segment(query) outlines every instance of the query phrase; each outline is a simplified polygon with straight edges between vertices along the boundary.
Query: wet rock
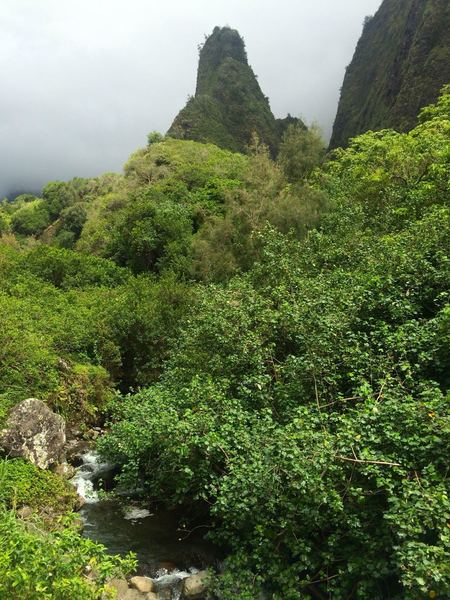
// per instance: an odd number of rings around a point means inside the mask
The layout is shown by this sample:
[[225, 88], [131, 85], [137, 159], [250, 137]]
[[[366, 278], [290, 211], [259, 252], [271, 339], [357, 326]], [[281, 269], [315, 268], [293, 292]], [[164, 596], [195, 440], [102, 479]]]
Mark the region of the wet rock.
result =
[[128, 591], [128, 584], [126, 579], [124, 578], [113, 578], [107, 582], [107, 585], [111, 588], [115, 589], [117, 594], [117, 598], [119, 599], [123, 597]]
[[207, 588], [206, 583], [208, 576], [208, 571], [199, 571], [198, 573], [188, 576], [183, 582], [183, 593], [182, 598], [188, 600], [201, 600], [205, 598], [207, 592]]
[[90, 447], [90, 443], [84, 440], [72, 439], [67, 444], [65, 448], [65, 452], [67, 461], [72, 465], [76, 467], [80, 466], [83, 461], [83, 455], [88, 451]]
[[64, 478], [69, 479], [73, 478], [75, 476], [76, 470], [74, 466], [67, 464], [69, 463], [64, 462], [57, 465], [54, 469], [54, 473]]
[[157, 596], [158, 600], [173, 600], [173, 596], [172, 592], [175, 591], [171, 588], [170, 587], [166, 588], [158, 589]]
[[86, 503], [86, 499], [82, 496], [79, 494], [77, 494], [76, 506], [76, 510], [80, 510]]
[[170, 573], [176, 570], [176, 568], [177, 568], [175, 564], [169, 561], [161, 561], [158, 565], [157, 571], [161, 571], [160, 570], [165, 572]]
[[131, 578], [130, 582], [130, 586], [140, 592], [145, 593], [152, 592], [154, 589], [154, 585], [152, 580], [146, 577], [140, 576], [136, 576]]
[[46, 469], [49, 465], [59, 462], [65, 443], [65, 423], [63, 418], [50, 410], [45, 403], [37, 399], [31, 398], [21, 402], [12, 409], [4, 429], [0, 434], [0, 446], [9, 456], [25, 458], [41, 469]]

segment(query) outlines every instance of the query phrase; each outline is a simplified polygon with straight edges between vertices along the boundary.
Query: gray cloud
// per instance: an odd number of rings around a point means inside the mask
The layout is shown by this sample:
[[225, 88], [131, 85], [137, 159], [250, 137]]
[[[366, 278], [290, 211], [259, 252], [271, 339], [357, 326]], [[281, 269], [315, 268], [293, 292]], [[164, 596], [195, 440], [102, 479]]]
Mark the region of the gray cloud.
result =
[[307, 122], [318, 121], [329, 136], [346, 65], [350, 61], [361, 30], [364, 16], [376, 12], [381, 0], [214, 0], [38, 0], [2, 0], [0, 4], [0, 70], [3, 84], [0, 99], [0, 197], [12, 191], [38, 189], [48, 180], [97, 175], [105, 171], [119, 171], [131, 152], [145, 143], [147, 133], [152, 130], [166, 131], [175, 115], [195, 88], [197, 46], [215, 25], [229, 25], [239, 30], [246, 42], [249, 59], [277, 117], [288, 113], [303, 117]]

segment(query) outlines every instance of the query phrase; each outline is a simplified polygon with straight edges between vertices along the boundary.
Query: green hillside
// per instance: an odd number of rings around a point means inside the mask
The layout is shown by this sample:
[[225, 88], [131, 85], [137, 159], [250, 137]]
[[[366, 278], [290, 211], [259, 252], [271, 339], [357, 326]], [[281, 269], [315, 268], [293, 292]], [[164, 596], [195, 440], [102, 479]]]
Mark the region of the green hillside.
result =
[[450, 82], [450, 6], [447, 0], [385, 0], [374, 16], [366, 19], [363, 32], [352, 60], [346, 71], [330, 146], [332, 148], [346, 145], [349, 139], [368, 130], [378, 130], [391, 127], [399, 131], [407, 131], [416, 125], [419, 109], [436, 100], [442, 86]]
[[[23, 196], [0, 205], [0, 421], [3, 428], [10, 408], [29, 396], [40, 398], [81, 434], [97, 423], [106, 429], [96, 444], [103, 456], [120, 467], [119, 481], [147, 505], [183, 509], [189, 529], [199, 526], [222, 550], [225, 560], [209, 582], [212, 597], [222, 600], [312, 600], [412, 600], [447, 597], [450, 586], [449, 386], [450, 308], [449, 148], [450, 132], [450, 96], [447, 89], [438, 102], [422, 111], [418, 125], [407, 134], [389, 130], [361, 135], [324, 162], [295, 179], [290, 161], [274, 162], [267, 148], [256, 144], [247, 156], [200, 142], [150, 136], [148, 146], [133, 153], [122, 174], [47, 184], [41, 197]], [[75, 500], [58, 476], [4, 455], [0, 462], [0, 597], [21, 600], [96, 600], [113, 597], [105, 584], [112, 575], [133, 571], [134, 560], [108, 556], [103, 548], [80, 536], [66, 513]], [[295, 136], [285, 142], [295, 156]]]

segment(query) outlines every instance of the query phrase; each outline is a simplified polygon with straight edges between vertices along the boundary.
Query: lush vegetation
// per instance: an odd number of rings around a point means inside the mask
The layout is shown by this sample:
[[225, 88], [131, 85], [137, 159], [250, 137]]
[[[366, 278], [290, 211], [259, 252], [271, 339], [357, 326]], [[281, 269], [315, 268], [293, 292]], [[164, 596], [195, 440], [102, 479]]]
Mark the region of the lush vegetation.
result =
[[[0, 207], [0, 300], [2, 313], [0, 379], [0, 419], [21, 398], [37, 395], [77, 424], [109, 419], [110, 431], [99, 443], [100, 451], [122, 465], [121, 480], [161, 502], [207, 510], [211, 536], [228, 551], [224, 571], [214, 582], [216, 594], [224, 600], [254, 600], [263, 589], [273, 600], [318, 598], [403, 599], [446, 597], [450, 584], [450, 509], [448, 471], [449, 417], [450, 277], [449, 172], [450, 94], [443, 93], [438, 103], [423, 110], [418, 127], [405, 135], [389, 130], [360, 136], [325, 160], [317, 132], [290, 124], [276, 163], [256, 137], [247, 156], [192, 141], [149, 136], [149, 145], [132, 156], [122, 175], [48, 184], [40, 198], [23, 196]], [[47, 597], [25, 594], [27, 577], [52, 598], [68, 598], [97, 596], [80, 576], [90, 556], [96, 556], [105, 574], [121, 566], [71, 530], [32, 531], [8, 510], [33, 496], [18, 481], [29, 466], [14, 460], [7, 464], [0, 527], [0, 591], [21, 598]], [[55, 483], [30, 470], [38, 504]], [[55, 578], [43, 577], [48, 561], [55, 564]], [[71, 550], [71, 558], [57, 560]]]
[[363, 31], [352, 60], [347, 68], [330, 145], [333, 148], [346, 145], [349, 139], [370, 129], [377, 130], [391, 127], [399, 131], [408, 131], [416, 125], [419, 109], [436, 100], [442, 86], [450, 82], [450, 45], [448, 41], [448, 24], [450, 17], [450, 5], [444, 0], [412, 0], [408, 2], [396, 2], [392, 0], [384, 0], [374, 17], [366, 17]]
[[3, 461], [0, 468], [1, 478], [0, 503], [8, 509], [25, 505], [30, 508], [39, 511], [41, 515], [45, 512], [48, 518], [75, 509], [77, 500], [74, 488], [68, 482], [49, 471], [42, 471], [30, 463], [20, 459]]
[[[73, 516], [63, 514], [73, 506], [75, 495], [69, 484], [50, 472], [42, 471], [30, 464], [19, 460], [3, 460], [0, 465], [0, 597], [24, 600], [95, 600], [99, 598], [114, 598], [113, 590], [109, 589], [105, 581], [109, 576], [131, 572], [135, 567], [135, 561], [131, 556], [123, 558], [109, 556], [103, 547], [79, 535]], [[35, 511], [24, 520], [17, 518], [14, 509], [24, 503]]]

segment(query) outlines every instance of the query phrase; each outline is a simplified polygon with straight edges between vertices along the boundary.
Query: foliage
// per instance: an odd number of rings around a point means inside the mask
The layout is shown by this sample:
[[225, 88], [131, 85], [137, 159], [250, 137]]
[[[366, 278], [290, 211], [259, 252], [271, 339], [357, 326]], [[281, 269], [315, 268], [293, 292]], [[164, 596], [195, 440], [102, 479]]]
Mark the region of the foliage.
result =
[[307, 231], [317, 224], [326, 206], [326, 197], [319, 191], [313, 189], [306, 184], [293, 187], [288, 183], [280, 166], [271, 160], [267, 148], [255, 138], [253, 148], [247, 167], [243, 173], [243, 184], [227, 195], [224, 214], [210, 216], [192, 241], [193, 273], [202, 280], [222, 281], [228, 279], [234, 272], [248, 270], [259, 257], [261, 249], [261, 239], [258, 235], [269, 223], [284, 234], [290, 234], [299, 239], [305, 236]]
[[113, 395], [113, 384], [125, 386], [148, 384], [158, 378], [171, 339], [192, 295], [185, 285], [170, 277], [157, 281], [144, 277], [137, 279], [110, 261], [42, 245], [27, 251], [21, 252], [9, 246], [0, 246], [0, 271], [1, 275], [0, 304], [2, 323], [0, 330], [0, 420], [4, 420], [11, 405], [29, 396], [42, 398], [69, 418], [81, 421], [94, 421]]
[[134, 153], [125, 167], [127, 189], [123, 193], [103, 197], [96, 210], [91, 211], [76, 247], [83, 252], [92, 252], [115, 260], [118, 264], [129, 267], [135, 272], [151, 272], [174, 271], [186, 275], [190, 270], [190, 249], [193, 235], [208, 216], [222, 211], [225, 200], [230, 191], [241, 185], [242, 173], [246, 163], [245, 157], [208, 145], [167, 139], [160, 142], [156, 141], [147, 147]]
[[[450, 117], [444, 100], [423, 112], [421, 124], [407, 135], [390, 131], [364, 134], [313, 174], [310, 185], [328, 196], [328, 206], [316, 228], [297, 238], [261, 221], [252, 233], [259, 250], [246, 269], [221, 284], [202, 285], [198, 299], [183, 321], [158, 383], [115, 404], [109, 434], [99, 443], [102, 453], [123, 465], [122, 479], [142, 483], [147, 493], [170, 504], [204, 501], [213, 520], [212, 536], [231, 551], [215, 586], [220, 598], [247, 600], [263, 592], [275, 600], [305, 599], [310, 597], [411, 600], [423, 597], [445, 597], [450, 586], [450, 511], [447, 450], [450, 439], [449, 401], [450, 279], [450, 242], [448, 194]], [[259, 156], [260, 180], [277, 198], [282, 180]], [[242, 207], [252, 214], [251, 182], [244, 182]], [[225, 219], [234, 207], [226, 204]]]
[[[6, 230], [0, 246], [0, 419], [14, 403], [28, 396], [39, 396], [69, 419], [89, 424], [110, 408], [109, 433], [98, 443], [102, 453], [123, 467], [119, 478], [163, 503], [207, 506], [212, 538], [229, 551], [224, 570], [215, 580], [215, 592], [225, 600], [252, 600], [262, 593], [275, 600], [318, 598], [377, 600], [415, 600], [422, 597], [445, 597], [450, 586], [450, 509], [448, 480], [450, 336], [449, 102], [447, 91], [437, 103], [421, 112], [420, 124], [406, 135], [389, 130], [361, 135], [306, 176], [313, 164], [300, 157], [289, 164], [289, 151], [273, 162], [266, 147], [253, 137], [248, 157], [199, 142], [153, 138], [127, 162], [124, 175], [49, 184], [40, 199], [24, 197], [0, 207]], [[3, 509], [0, 515], [0, 594], [11, 595], [13, 586], [25, 597], [95, 598], [101, 593], [82, 578], [83, 568], [95, 554], [101, 573], [112, 572], [117, 562], [67, 528], [47, 534], [29, 530]], [[41, 502], [52, 490], [59, 499], [64, 493], [55, 481], [20, 461], [8, 461], [3, 502]], [[45, 208], [53, 221], [39, 237], [10, 234], [16, 214], [35, 205]], [[285, 136], [286, 143], [314, 135], [292, 127]], [[50, 580], [47, 564], [57, 575]]]
[[[107, 555], [104, 548], [79, 535], [75, 529], [69, 526], [47, 533], [32, 523], [26, 524], [0, 506], [0, 596], [6, 598], [15, 598], [23, 600], [96, 600], [100, 598], [113, 598], [113, 593], [105, 583], [106, 578], [116, 574], [127, 573], [135, 569], [135, 560], [130, 556], [123, 558]], [[90, 579], [86, 577], [87, 568], [95, 569], [97, 579]]]
[[303, 181], [312, 171], [316, 167], [321, 163], [325, 153], [325, 145], [322, 139], [320, 129], [313, 124], [308, 130], [302, 123], [289, 125], [284, 134], [281, 142], [277, 159], [283, 170], [288, 180], [292, 183]]
[[44, 201], [40, 199], [36, 199], [23, 205], [15, 212], [13, 214], [11, 218], [11, 224], [13, 231], [19, 234], [26, 235], [40, 235], [50, 223], [50, 215]]
[[14, 508], [26, 505], [47, 515], [63, 513], [73, 509], [77, 499], [74, 489], [67, 481], [48, 471], [42, 471], [30, 463], [20, 459], [4, 460], [0, 468], [1, 476], [0, 503], [8, 508]]

